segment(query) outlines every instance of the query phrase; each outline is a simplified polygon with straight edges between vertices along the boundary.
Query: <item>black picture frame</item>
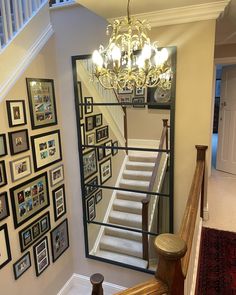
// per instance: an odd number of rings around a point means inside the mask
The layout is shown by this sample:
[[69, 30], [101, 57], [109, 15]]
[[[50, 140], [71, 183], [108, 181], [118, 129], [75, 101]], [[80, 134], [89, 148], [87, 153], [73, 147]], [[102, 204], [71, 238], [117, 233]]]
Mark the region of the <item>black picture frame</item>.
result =
[[8, 182], [7, 179], [6, 169], [5, 162], [3, 159], [1, 162], [0, 160], [0, 187], [2, 187], [6, 185], [7, 185]]
[[64, 180], [64, 166], [65, 165], [61, 164], [60, 165], [54, 168], [49, 171], [50, 177], [50, 183], [51, 187], [53, 187]]
[[0, 253], [6, 253], [7, 255], [6, 259], [3, 260], [3, 257], [0, 257], [0, 269], [1, 269], [6, 265], [12, 260], [11, 252], [9, 239], [8, 230], [7, 224], [2, 224], [4, 225], [0, 226]]
[[29, 155], [21, 158], [19, 158], [9, 162], [10, 166], [11, 176], [12, 182], [14, 182], [31, 175], [32, 171], [31, 166], [31, 158]]
[[5, 134], [0, 134], [0, 157], [3, 157], [7, 155], [8, 153], [7, 149], [6, 136]]
[[50, 232], [51, 242], [52, 259], [54, 263], [69, 247], [69, 238], [68, 225], [68, 221], [69, 220], [65, 219], [56, 227]]
[[102, 199], [102, 190], [99, 190], [99, 191], [95, 193], [95, 201], [97, 205]]
[[133, 108], [143, 108], [141, 109], [145, 108], [145, 104], [144, 106], [145, 101], [145, 97], [141, 97], [141, 96], [139, 97], [134, 97], [132, 101], [133, 105]]
[[[32, 222], [24, 228], [23, 229], [19, 231], [19, 239], [21, 252], [23, 252], [27, 249], [33, 244], [40, 239], [43, 235], [47, 233], [51, 228], [50, 215], [48, 210], [47, 212]], [[39, 232], [37, 236], [35, 232], [34, 233], [34, 228], [38, 228]]]
[[95, 132], [90, 132], [92, 133], [86, 134], [86, 144], [89, 145], [95, 145], [96, 138], [95, 137]]
[[99, 127], [102, 126], [103, 122], [103, 117], [101, 112], [100, 114], [98, 114], [94, 115], [95, 119], [94, 120], [95, 124], [94, 122], [95, 127]]
[[93, 112], [93, 97], [84, 97], [85, 109], [85, 114], [89, 114]]
[[97, 149], [97, 155], [98, 161], [99, 161], [103, 160], [105, 156], [105, 151], [104, 153], [105, 150], [103, 146], [98, 146]]
[[30, 112], [31, 122], [32, 129], [37, 129], [55, 125], [57, 125], [57, 117], [56, 102], [54, 86], [54, 79], [26, 78], [27, 91], [28, 95], [29, 107]]
[[25, 101], [23, 100], [7, 100], [6, 103], [7, 110], [8, 120], [9, 127], [13, 127], [20, 126], [27, 124], [26, 112], [25, 105]]
[[97, 160], [96, 151], [95, 149], [91, 149], [83, 154], [83, 168], [84, 180], [85, 180], [89, 178], [95, 174], [96, 174], [98, 170], [97, 165]]
[[84, 184], [84, 196], [85, 198], [89, 197], [92, 193], [96, 192], [99, 189], [96, 187], [90, 187], [86, 185], [98, 185], [98, 176], [95, 176]]
[[139, 88], [135, 87], [135, 93], [134, 91], [136, 97], [137, 96], [145, 96], [146, 87], [145, 89], [145, 87], [141, 87]]
[[10, 215], [8, 200], [8, 197], [7, 192], [3, 192], [1, 193], [0, 194], [0, 221], [1, 221], [6, 218]]
[[109, 158], [104, 161], [100, 163], [99, 164], [100, 180], [101, 185], [102, 185], [112, 177], [112, 163], [111, 158]]
[[49, 194], [48, 183], [47, 172], [43, 173], [35, 177], [30, 179], [23, 183], [18, 184], [18, 185], [11, 188], [10, 191], [11, 200], [13, 216], [14, 224], [15, 228], [17, 228], [29, 220], [33, 217], [39, 214], [39, 213], [50, 205], [50, 199]]
[[56, 163], [61, 161], [62, 159], [61, 143], [60, 132], [59, 130], [55, 130], [53, 131], [33, 136], [31, 136], [32, 153], [33, 157], [34, 171], [36, 172], [48, 167]]
[[94, 195], [90, 197], [86, 200], [87, 216], [87, 222], [90, 222], [96, 218], [96, 212], [95, 199]]
[[132, 89], [128, 89], [127, 87], [122, 89], [119, 88], [117, 92], [119, 94], [132, 94], [133, 92], [133, 90]]
[[19, 279], [31, 266], [31, 258], [29, 250], [27, 253], [26, 253], [18, 260], [13, 264], [13, 268], [14, 276], [15, 280]]
[[81, 124], [80, 127], [80, 132], [81, 140], [82, 150], [86, 149], [85, 148], [84, 146], [85, 144], [85, 131], [84, 124]]
[[118, 152], [119, 150], [115, 148], [118, 147], [118, 141], [114, 141], [112, 144], [113, 149], [112, 150], [112, 154], [114, 157], [117, 153], [118, 155]]
[[83, 100], [82, 89], [82, 85], [81, 81], [77, 81], [77, 95], [78, 103], [77, 107], [79, 110], [79, 115], [81, 121], [83, 118], [83, 104], [82, 106]]
[[54, 216], [54, 220], [56, 221], [62, 217], [62, 216], [66, 214], [67, 210], [66, 209], [66, 204], [65, 189], [65, 185], [63, 184], [61, 185], [52, 191], [53, 200]]
[[89, 116], [85, 117], [85, 122], [86, 132], [92, 131], [95, 127], [94, 124], [94, 116]]
[[105, 140], [109, 138], [109, 129], [108, 125], [101, 127], [97, 129], [96, 130], [96, 143], [98, 143]]
[[25, 151], [29, 150], [29, 143], [28, 130], [26, 129], [22, 129], [24, 130], [20, 130], [11, 132], [8, 133], [9, 138], [9, 142], [10, 150], [11, 155], [14, 155], [25, 152]]
[[34, 245], [33, 249], [35, 265], [36, 276], [38, 277], [39, 276], [45, 271], [50, 264], [49, 250], [48, 245], [48, 239], [46, 235], [42, 240], [41, 240], [35, 245]]
[[[105, 148], [104, 150], [104, 156], [106, 157], [111, 155], [112, 153], [112, 149], [109, 149]], [[110, 147], [108, 146], [112, 147], [112, 140], [110, 140], [104, 143], [104, 145], [106, 147]]]

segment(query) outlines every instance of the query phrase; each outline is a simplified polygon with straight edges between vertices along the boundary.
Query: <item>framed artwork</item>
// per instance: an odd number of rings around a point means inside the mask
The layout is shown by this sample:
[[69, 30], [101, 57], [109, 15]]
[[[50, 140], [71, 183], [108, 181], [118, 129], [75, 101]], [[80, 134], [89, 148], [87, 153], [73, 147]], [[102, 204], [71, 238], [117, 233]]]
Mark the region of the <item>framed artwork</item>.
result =
[[126, 88], [120, 89], [118, 89], [118, 94], [132, 94], [133, 92], [133, 90], [132, 89], [128, 89], [126, 86]]
[[5, 225], [0, 226], [0, 262], [0, 269], [2, 268], [8, 263], [12, 260], [10, 247], [8, 231], [7, 226], [7, 224], [3, 224]]
[[7, 192], [2, 192], [4, 193], [0, 193], [0, 221], [4, 219], [9, 216], [10, 212], [9, 211], [8, 199]]
[[103, 184], [109, 179], [112, 177], [112, 169], [111, 158], [108, 159], [99, 164], [100, 172], [100, 183]]
[[51, 126], [57, 124], [57, 120], [56, 103], [54, 87], [54, 81], [51, 79], [42, 79], [26, 78], [27, 88], [28, 95], [32, 129], [36, 129]]
[[93, 132], [86, 135], [86, 141], [87, 145], [95, 145], [95, 132]]
[[148, 87], [147, 90], [147, 102], [151, 104], [147, 106], [149, 107], [147, 108], [154, 109], [170, 109], [172, 100], [174, 100], [175, 96], [176, 75], [176, 47], [166, 47], [169, 56], [167, 62], [167, 64], [171, 67], [173, 74], [171, 79], [172, 83], [171, 87], [169, 90], [165, 90], [159, 87]]
[[61, 145], [60, 136], [60, 132], [59, 130], [55, 130], [47, 133], [41, 134], [34, 136], [31, 137], [32, 151], [33, 156], [34, 168], [35, 172], [47, 167], [62, 160]]
[[103, 146], [101, 146], [97, 147], [97, 149], [98, 161], [101, 161], [105, 156], [104, 150], [105, 150]]
[[14, 182], [27, 176], [31, 174], [32, 173], [31, 168], [31, 161], [30, 156], [25, 156], [25, 157], [11, 161], [9, 162], [10, 166], [12, 182]]
[[49, 212], [47, 212], [41, 216], [37, 219], [28, 225], [23, 229], [19, 232], [19, 237], [21, 252], [23, 252], [39, 239], [46, 233], [51, 229], [50, 218]]
[[55, 262], [69, 247], [69, 241], [68, 226], [68, 222], [66, 218], [65, 220], [61, 222], [58, 226], [51, 231], [51, 245], [53, 262]]
[[15, 228], [17, 228], [29, 220], [34, 216], [50, 205], [50, 202], [48, 186], [47, 174], [46, 172], [35, 177], [10, 189], [11, 201], [13, 214], [14, 224]]
[[6, 139], [6, 135], [4, 134], [0, 134], [0, 157], [2, 157], [6, 155], [7, 155], [7, 148]]
[[108, 138], [109, 136], [109, 131], [108, 126], [103, 126], [103, 127], [96, 129], [96, 142], [98, 143]]
[[114, 141], [112, 144], [113, 148], [112, 150], [112, 154], [113, 156], [117, 154], [118, 153], [118, 149], [115, 148], [118, 147], [118, 141]]
[[31, 266], [31, 261], [30, 252], [28, 252], [24, 255], [17, 261], [13, 264], [13, 268], [15, 280], [16, 280], [26, 272]]
[[56, 221], [65, 214], [66, 214], [66, 205], [65, 192], [65, 188], [64, 184], [60, 186], [59, 187], [52, 191], [53, 200], [54, 210], [54, 217], [55, 221]]
[[84, 149], [86, 148], [82, 145], [85, 145], [85, 133], [84, 124], [81, 124], [80, 127], [80, 131], [81, 139], [82, 149]]
[[48, 241], [47, 237], [44, 237], [42, 240], [33, 247], [34, 256], [35, 264], [36, 275], [38, 276], [42, 274], [42, 273], [50, 264], [49, 252], [48, 245]]
[[96, 187], [91, 187], [86, 185], [98, 185], [98, 177], [96, 176], [94, 177], [86, 183], [85, 184], [85, 198], [86, 198], [97, 190], [99, 189]]
[[8, 133], [9, 138], [9, 142], [11, 155], [15, 155], [26, 151], [29, 150], [29, 144], [28, 131], [29, 130], [25, 129], [23, 130], [22, 130], [11, 132]]
[[0, 187], [2, 187], [6, 185], [7, 183], [7, 178], [6, 174], [5, 161], [0, 161]]
[[93, 175], [97, 172], [97, 163], [96, 150], [94, 149], [91, 150], [83, 154], [83, 167], [84, 179], [86, 179]]
[[95, 201], [97, 205], [102, 199], [102, 190], [100, 190], [96, 193], [95, 194]]
[[84, 97], [85, 109], [85, 114], [88, 114], [93, 112], [93, 97]]
[[[112, 154], [112, 150], [110, 149], [104, 149], [105, 157], [111, 155]], [[112, 140], [107, 141], [105, 144], [104, 142], [105, 147], [111, 147], [112, 145]]]
[[80, 120], [83, 119], [83, 104], [82, 106], [83, 101], [82, 90], [82, 85], [80, 81], [77, 82], [78, 92], [77, 91], [78, 95], [78, 106], [77, 106], [79, 110], [79, 116]]
[[54, 168], [49, 171], [50, 175], [50, 179], [51, 187], [55, 186], [56, 185], [62, 181], [64, 180], [64, 165], [62, 164]]
[[95, 125], [94, 123], [95, 127], [99, 127], [102, 126], [103, 122], [102, 114], [98, 114], [96, 115], [95, 116], [95, 121], [94, 119], [95, 123]]
[[85, 118], [86, 131], [88, 132], [94, 129], [95, 125], [94, 127], [94, 116], [89, 116]]
[[95, 198], [96, 197], [92, 196], [88, 199], [87, 200], [87, 221], [90, 222], [96, 218], [96, 213], [95, 202]]
[[145, 104], [144, 106], [145, 101], [145, 97], [134, 97], [132, 103], [133, 101], [133, 108], [145, 108]]
[[119, 101], [123, 107], [131, 107], [132, 105], [131, 106], [132, 102], [132, 96], [122, 96], [124, 97], [119, 97]]
[[27, 123], [25, 107], [25, 101], [23, 100], [7, 100], [6, 102], [8, 118], [9, 127], [12, 127], [24, 125]]
[[145, 94], [145, 87], [138, 87], [140, 88], [135, 88], [135, 96], [144, 96]]

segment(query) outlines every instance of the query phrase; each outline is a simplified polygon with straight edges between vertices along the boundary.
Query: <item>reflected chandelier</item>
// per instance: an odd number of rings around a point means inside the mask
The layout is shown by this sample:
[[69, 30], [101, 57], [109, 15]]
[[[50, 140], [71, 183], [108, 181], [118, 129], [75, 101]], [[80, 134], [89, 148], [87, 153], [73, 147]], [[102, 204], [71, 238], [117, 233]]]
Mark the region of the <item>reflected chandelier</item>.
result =
[[147, 30], [151, 30], [150, 25], [146, 20], [140, 20], [130, 17], [129, 7], [130, 3], [130, 0], [128, 0], [127, 11], [127, 16], [123, 19], [114, 21], [112, 25], [108, 25], [107, 30], [107, 35], [110, 35], [109, 45], [105, 48], [100, 44], [99, 50], [94, 50], [92, 57], [94, 68], [93, 74], [104, 88], [111, 89], [130, 89], [144, 87], [158, 87], [168, 91], [171, 87], [172, 72], [168, 60], [168, 52], [166, 48], [159, 50], [156, 41], [152, 45], [147, 35]]

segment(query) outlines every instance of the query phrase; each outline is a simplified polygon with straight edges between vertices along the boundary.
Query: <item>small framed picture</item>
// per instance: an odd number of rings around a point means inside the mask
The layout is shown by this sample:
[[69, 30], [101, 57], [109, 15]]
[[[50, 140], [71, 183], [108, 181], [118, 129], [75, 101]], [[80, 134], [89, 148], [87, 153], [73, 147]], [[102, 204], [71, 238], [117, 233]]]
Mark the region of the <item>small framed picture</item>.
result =
[[12, 127], [24, 125], [27, 123], [26, 116], [25, 105], [25, 101], [23, 100], [16, 100], [12, 101], [8, 100], [6, 101], [8, 118], [9, 127]]
[[119, 99], [119, 101], [123, 107], [129, 107], [129, 109], [132, 105], [131, 106], [132, 102], [132, 96], [120, 96]]
[[36, 274], [37, 276], [41, 275], [44, 270], [50, 265], [49, 253], [48, 244], [48, 240], [46, 235], [39, 243], [37, 243], [33, 248]]
[[88, 199], [87, 200], [87, 221], [89, 222], [95, 219], [96, 215], [95, 201], [95, 197], [93, 196], [92, 196]]
[[15, 155], [26, 151], [29, 150], [29, 144], [28, 131], [29, 130], [25, 129], [23, 130], [22, 130], [11, 132], [8, 133], [9, 138], [9, 142], [11, 155]]
[[85, 146], [85, 133], [84, 124], [81, 124], [80, 127], [80, 131], [81, 141], [82, 149], [85, 149], [84, 144]]
[[8, 231], [7, 224], [3, 224], [5, 225], [0, 226], [0, 262], [0, 269], [1, 269], [8, 263], [12, 260], [10, 247]]
[[68, 222], [66, 218], [65, 220], [61, 222], [58, 226], [51, 231], [51, 245], [53, 262], [55, 262], [69, 247], [69, 241], [68, 226]]
[[6, 139], [6, 135], [4, 134], [0, 134], [0, 157], [2, 157], [6, 155], [7, 155], [7, 148]]
[[86, 198], [97, 190], [99, 189], [96, 187], [91, 187], [87, 185], [98, 185], [98, 177], [96, 176], [92, 178], [92, 179], [85, 183], [85, 198]]
[[133, 100], [133, 107], [136, 108], [145, 108], [145, 104], [144, 106], [145, 101], [145, 97], [134, 97]]
[[108, 126], [103, 126], [103, 127], [96, 129], [96, 143], [98, 143], [104, 140], [109, 138], [109, 130]]
[[7, 183], [7, 178], [6, 174], [5, 161], [0, 161], [0, 187], [2, 187], [6, 185]]
[[52, 191], [53, 198], [54, 212], [54, 217], [55, 221], [56, 221], [65, 214], [66, 214], [66, 207], [65, 192], [65, 188], [64, 184], [60, 186], [59, 187]]
[[103, 184], [109, 179], [112, 177], [112, 169], [111, 158], [108, 159], [99, 164], [100, 172], [100, 183]]
[[10, 212], [9, 214], [9, 210], [8, 199], [7, 192], [2, 192], [4, 193], [0, 193], [0, 221], [4, 219], [9, 216]]
[[115, 147], [118, 147], [118, 141], [114, 141], [112, 144], [113, 148], [112, 150], [112, 154], [113, 156], [117, 154], [119, 150]]
[[102, 126], [103, 123], [102, 114], [98, 114], [96, 115], [95, 116], [95, 127], [99, 127]]
[[[105, 157], [111, 155], [112, 154], [112, 150], [110, 149], [108, 149], [106, 148], [104, 152], [105, 153]], [[105, 147], [110, 147], [112, 146], [112, 140], [107, 141], [105, 144], [104, 142]]]
[[26, 78], [27, 89], [28, 95], [32, 129], [36, 129], [51, 126], [57, 124], [57, 120], [56, 103], [54, 87], [54, 81], [51, 79], [44, 79]]
[[86, 179], [93, 175], [97, 172], [97, 163], [96, 150], [94, 149], [91, 150], [83, 154], [83, 165], [84, 179]]
[[145, 96], [145, 87], [138, 87], [140, 88], [135, 88], [135, 96]]
[[88, 132], [94, 129], [95, 125], [94, 127], [94, 116], [89, 116], [85, 118], [86, 131]]
[[27, 176], [31, 174], [31, 161], [30, 156], [28, 156], [8, 162], [10, 163], [10, 167], [11, 173], [12, 182], [14, 182]]
[[97, 149], [98, 161], [101, 161], [105, 156], [105, 151], [104, 147], [100, 146], [98, 146]]
[[96, 193], [95, 194], [95, 199], [97, 205], [102, 199], [102, 190], [100, 190]]
[[133, 90], [131, 89], [129, 89], [126, 87], [122, 89], [118, 89], [118, 94], [132, 94], [133, 92]]
[[85, 109], [85, 114], [89, 114], [93, 112], [93, 97], [84, 97]]
[[87, 145], [95, 145], [95, 132], [91, 132], [93, 133], [90, 133], [86, 135], [86, 139]]
[[78, 98], [77, 96], [76, 101], [77, 107], [79, 111], [79, 116], [80, 120], [83, 119], [83, 104], [82, 106], [83, 101], [82, 90], [82, 86], [81, 81], [78, 81], [77, 84], [78, 91], [77, 92]]
[[51, 187], [55, 186], [56, 185], [62, 181], [64, 180], [64, 165], [62, 164], [50, 170], [50, 179]]
[[13, 264], [13, 268], [15, 280], [16, 280], [24, 274], [31, 266], [31, 261], [30, 252], [28, 252], [24, 255], [17, 261]]

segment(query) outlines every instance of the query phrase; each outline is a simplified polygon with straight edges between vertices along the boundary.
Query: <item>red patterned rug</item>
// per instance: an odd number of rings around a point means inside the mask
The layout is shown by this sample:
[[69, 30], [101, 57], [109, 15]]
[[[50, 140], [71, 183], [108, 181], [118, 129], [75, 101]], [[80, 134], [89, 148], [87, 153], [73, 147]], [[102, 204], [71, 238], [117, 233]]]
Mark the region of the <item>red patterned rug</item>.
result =
[[207, 228], [203, 228], [202, 232], [201, 241], [201, 247], [199, 260], [198, 273], [198, 277], [196, 291], [196, 295], [236, 295], [236, 233], [235, 233]]

